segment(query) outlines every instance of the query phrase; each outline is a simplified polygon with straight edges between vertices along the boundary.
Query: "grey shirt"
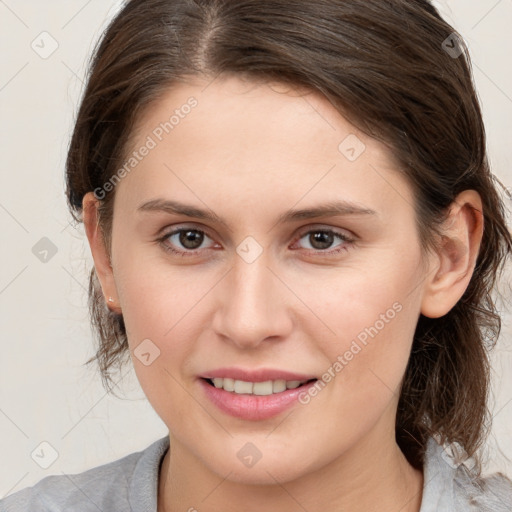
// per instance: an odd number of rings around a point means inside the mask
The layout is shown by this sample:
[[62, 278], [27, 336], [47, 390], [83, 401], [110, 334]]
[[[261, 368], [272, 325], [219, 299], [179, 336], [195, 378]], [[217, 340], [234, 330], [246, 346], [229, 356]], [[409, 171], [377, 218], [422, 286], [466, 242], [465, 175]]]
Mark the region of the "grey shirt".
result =
[[[78, 474], [48, 476], [35, 485], [12, 494], [0, 501], [0, 512], [119, 512], [123, 511], [142, 512], [157, 512], [157, 495], [160, 464], [169, 446], [169, 437], [163, 437], [142, 451], [131, 454], [112, 462]], [[424, 483], [422, 503], [420, 512], [512, 512], [512, 482], [503, 476], [495, 475], [484, 478], [477, 478], [463, 465], [457, 465], [450, 459], [432, 437], [428, 443], [424, 467]]]

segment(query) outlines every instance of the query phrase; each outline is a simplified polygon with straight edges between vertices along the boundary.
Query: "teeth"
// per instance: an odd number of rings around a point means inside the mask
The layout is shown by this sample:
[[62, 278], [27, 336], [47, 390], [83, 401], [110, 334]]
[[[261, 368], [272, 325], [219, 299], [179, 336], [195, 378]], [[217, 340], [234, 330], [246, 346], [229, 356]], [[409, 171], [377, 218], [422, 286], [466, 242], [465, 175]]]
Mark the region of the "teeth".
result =
[[223, 379], [223, 385], [220, 387], [222, 387], [227, 391], [234, 391], [234, 380], [229, 378], [225, 378], [227, 379]]
[[251, 382], [247, 382], [238, 380], [234, 380], [234, 389], [235, 393], [240, 394], [244, 394], [253, 393], [253, 385]]
[[284, 391], [287, 389], [286, 382], [285, 380], [277, 380], [273, 381], [273, 393], [276, 393]]
[[217, 388], [221, 388], [223, 387], [223, 383], [225, 379], [221, 378], [213, 378], [213, 382], [215, 387]]
[[272, 381], [272, 380], [261, 382], [250, 382], [228, 378], [213, 378], [212, 380], [215, 387], [224, 389], [226, 391], [233, 392], [239, 394], [251, 394], [264, 396], [282, 392], [288, 389], [294, 389], [308, 381], [287, 381], [280, 379]]

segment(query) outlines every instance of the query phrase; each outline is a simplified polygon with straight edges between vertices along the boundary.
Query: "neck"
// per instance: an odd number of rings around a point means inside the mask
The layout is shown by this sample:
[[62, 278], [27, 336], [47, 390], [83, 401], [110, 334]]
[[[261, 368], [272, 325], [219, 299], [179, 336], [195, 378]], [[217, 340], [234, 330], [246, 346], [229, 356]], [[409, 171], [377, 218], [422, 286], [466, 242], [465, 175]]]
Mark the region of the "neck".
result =
[[167, 452], [162, 465], [158, 493], [158, 512], [194, 511], [211, 512], [221, 510], [225, 512], [239, 511], [256, 512], [263, 510], [270, 512], [293, 512], [300, 508], [309, 512], [318, 512], [328, 510], [349, 510], [353, 512], [416, 512], [420, 512], [423, 484], [423, 474], [410, 465], [396, 443], [393, 431], [386, 442], [368, 437], [362, 440], [328, 465], [292, 481], [270, 485], [254, 485], [230, 481], [229, 476], [222, 476], [213, 472], [176, 440], [171, 437], [171, 449]]

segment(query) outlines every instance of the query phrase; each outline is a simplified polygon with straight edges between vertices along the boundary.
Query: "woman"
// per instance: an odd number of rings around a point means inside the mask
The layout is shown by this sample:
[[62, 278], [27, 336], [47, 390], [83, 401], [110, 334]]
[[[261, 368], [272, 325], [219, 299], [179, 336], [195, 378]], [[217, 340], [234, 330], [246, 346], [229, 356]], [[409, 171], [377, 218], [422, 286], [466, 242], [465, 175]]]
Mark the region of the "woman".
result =
[[95, 266], [91, 274], [90, 305], [99, 340], [97, 359], [108, 388], [112, 370], [130, 355], [142, 389], [170, 432], [143, 451], [76, 476], [52, 476], [3, 500], [4, 510], [292, 511], [297, 510], [404, 511], [511, 511], [512, 483], [502, 475], [480, 478], [477, 455], [487, 423], [488, 349], [499, 332], [499, 319], [490, 294], [512, 244], [486, 158], [484, 129], [464, 43], [427, 1], [241, 0], [130, 0], [109, 27], [96, 51], [67, 157], [67, 192], [71, 211], [85, 226]]

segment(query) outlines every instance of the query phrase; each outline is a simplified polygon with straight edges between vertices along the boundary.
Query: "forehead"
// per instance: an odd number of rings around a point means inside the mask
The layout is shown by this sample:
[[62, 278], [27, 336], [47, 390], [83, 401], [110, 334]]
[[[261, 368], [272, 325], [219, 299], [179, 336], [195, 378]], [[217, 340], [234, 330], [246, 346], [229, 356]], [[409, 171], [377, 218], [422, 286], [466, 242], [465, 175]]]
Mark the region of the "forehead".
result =
[[322, 94], [281, 84], [252, 82], [231, 76], [207, 81], [197, 79], [174, 85], [146, 110], [138, 122], [127, 153], [127, 157], [145, 146], [149, 147], [127, 179], [122, 181], [120, 189], [130, 186], [134, 197], [152, 199], [155, 195], [179, 191], [192, 197], [191, 190], [209, 197], [213, 191], [217, 198], [234, 204], [233, 191], [250, 203], [261, 203], [262, 198], [280, 198], [282, 205], [290, 207], [299, 201], [313, 201], [321, 197], [328, 200], [345, 199], [362, 203], [370, 201], [380, 203], [398, 197], [410, 197], [410, 191], [397, 170], [393, 155], [387, 147], [362, 133], [342, 116]]

